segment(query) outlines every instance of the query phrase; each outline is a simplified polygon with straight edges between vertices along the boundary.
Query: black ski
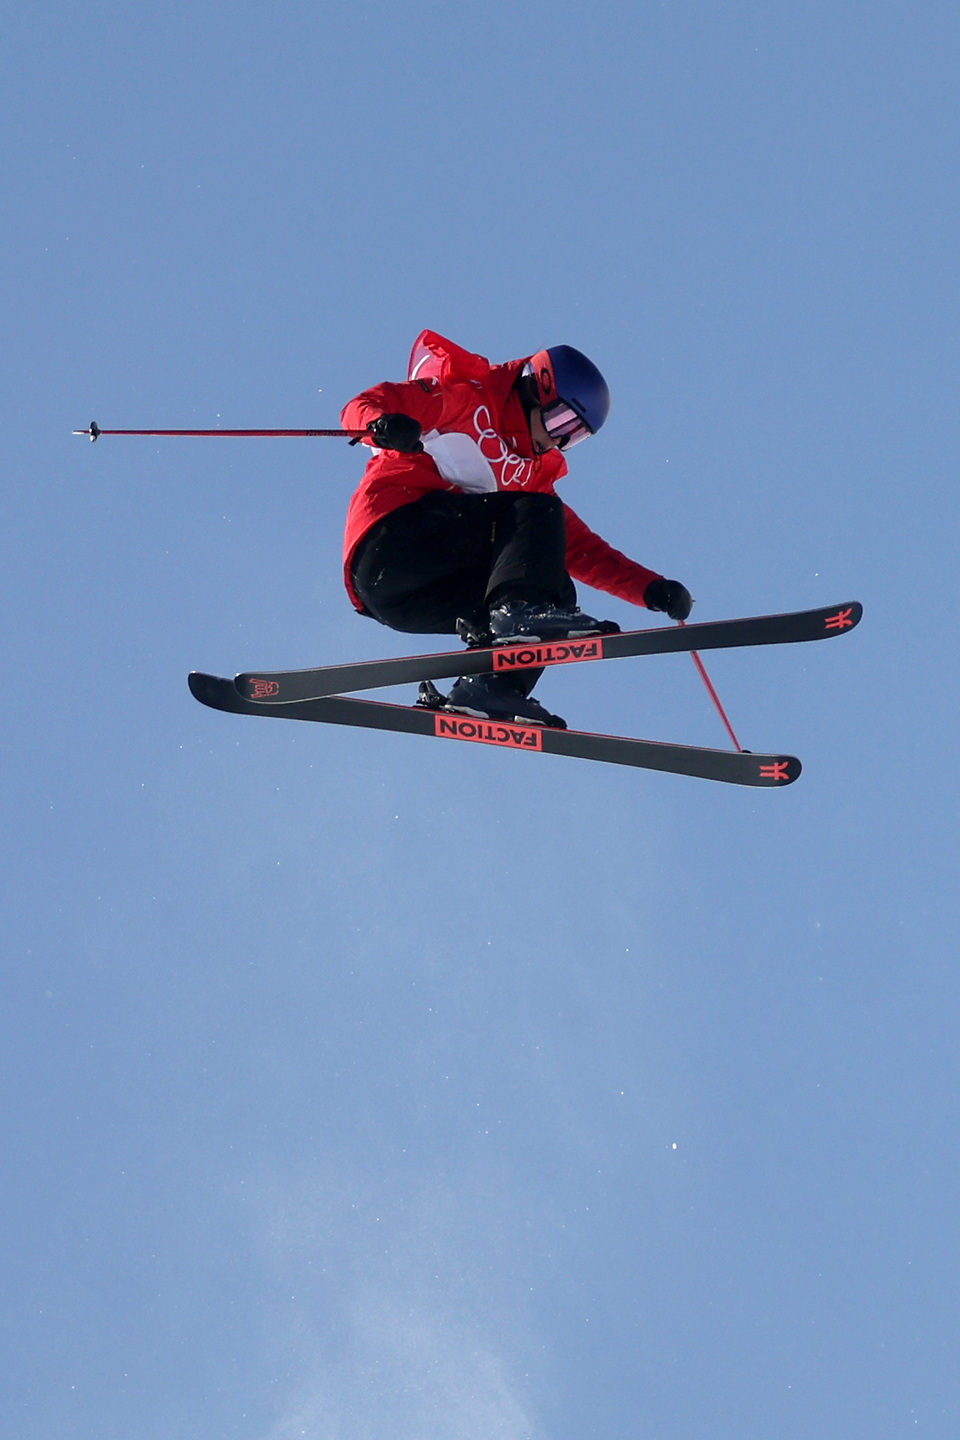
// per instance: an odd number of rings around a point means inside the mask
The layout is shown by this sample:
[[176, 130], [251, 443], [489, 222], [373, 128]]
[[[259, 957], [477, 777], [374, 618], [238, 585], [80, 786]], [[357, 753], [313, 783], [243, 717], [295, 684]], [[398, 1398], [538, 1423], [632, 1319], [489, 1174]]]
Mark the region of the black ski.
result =
[[445, 711], [350, 698], [339, 695], [279, 702], [247, 700], [229, 679], [193, 672], [188, 681], [193, 696], [203, 704], [232, 713], [376, 728], [493, 745], [505, 748], [564, 755], [681, 774], [741, 785], [780, 788], [797, 780], [802, 768], [796, 757], [719, 750], [502, 722], [477, 720]]
[[234, 683], [240, 696], [256, 702], [289, 703], [422, 680], [516, 670], [602, 659], [724, 648], [813, 641], [844, 633], [859, 624], [863, 606], [853, 603], [791, 613], [653, 629], [558, 642], [473, 649], [420, 656], [383, 659], [293, 671], [240, 673]]

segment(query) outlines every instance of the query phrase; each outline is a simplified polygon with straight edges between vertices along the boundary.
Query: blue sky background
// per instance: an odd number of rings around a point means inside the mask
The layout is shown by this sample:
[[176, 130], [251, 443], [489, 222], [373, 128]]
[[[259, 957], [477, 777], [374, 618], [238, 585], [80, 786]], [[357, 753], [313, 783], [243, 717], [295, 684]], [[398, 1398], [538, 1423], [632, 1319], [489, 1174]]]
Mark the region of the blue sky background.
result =
[[[17, 1440], [609, 1440], [883, 1440], [959, 1433], [956, 814], [958, 13], [952, 4], [844, 3], [358, 4], [52, 3], [8, 11], [1, 50], [2, 336], [5, 838], [0, 1429]], [[709, 666], [745, 746], [800, 754], [802, 781], [779, 794], [471, 746], [215, 715], [191, 701], [184, 676], [404, 653], [411, 643], [352, 613], [339, 581], [342, 520], [361, 460], [340, 442], [78, 440], [73, 426], [326, 426], [365, 384], [402, 376], [411, 341], [425, 324], [498, 361], [563, 341], [589, 352], [611, 380], [615, 407], [601, 438], [576, 450], [564, 497], [611, 543], [690, 586], [702, 620], [861, 599], [862, 628], [835, 644], [714, 655]], [[687, 657], [675, 656], [547, 674], [539, 693], [577, 727], [719, 746], [725, 737]], [[626, 624], [651, 618], [584, 590], [581, 600]]]

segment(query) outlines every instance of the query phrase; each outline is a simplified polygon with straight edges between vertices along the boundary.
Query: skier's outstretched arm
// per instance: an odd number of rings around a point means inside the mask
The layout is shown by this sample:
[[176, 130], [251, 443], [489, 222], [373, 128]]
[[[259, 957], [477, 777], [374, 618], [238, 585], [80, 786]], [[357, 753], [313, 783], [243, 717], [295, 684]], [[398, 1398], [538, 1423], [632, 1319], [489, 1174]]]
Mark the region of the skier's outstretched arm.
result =
[[693, 603], [688, 591], [680, 582], [668, 579], [633, 560], [615, 549], [589, 528], [569, 506], [564, 505], [567, 530], [567, 569], [574, 579], [634, 604], [666, 613], [673, 619], [686, 620]]

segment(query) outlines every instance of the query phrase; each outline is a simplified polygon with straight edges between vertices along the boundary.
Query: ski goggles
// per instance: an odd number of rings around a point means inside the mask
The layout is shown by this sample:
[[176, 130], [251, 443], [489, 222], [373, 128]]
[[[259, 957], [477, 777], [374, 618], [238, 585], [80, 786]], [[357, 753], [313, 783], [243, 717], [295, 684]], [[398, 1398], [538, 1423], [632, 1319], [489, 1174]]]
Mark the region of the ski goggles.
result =
[[591, 436], [593, 432], [577, 412], [565, 400], [559, 399], [541, 408], [541, 419], [545, 429], [552, 439], [556, 440], [559, 448], [566, 449]]

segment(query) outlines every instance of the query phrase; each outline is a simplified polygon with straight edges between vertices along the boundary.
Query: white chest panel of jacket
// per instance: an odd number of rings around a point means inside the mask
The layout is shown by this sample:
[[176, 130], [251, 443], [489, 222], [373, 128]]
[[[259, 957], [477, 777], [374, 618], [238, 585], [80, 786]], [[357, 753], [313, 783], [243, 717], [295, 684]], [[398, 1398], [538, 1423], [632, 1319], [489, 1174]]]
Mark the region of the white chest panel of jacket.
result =
[[425, 451], [430, 454], [442, 477], [467, 492], [480, 494], [498, 490], [497, 478], [489, 462], [483, 454], [477, 441], [465, 433], [455, 431], [442, 434], [435, 430], [422, 435], [422, 443]]

